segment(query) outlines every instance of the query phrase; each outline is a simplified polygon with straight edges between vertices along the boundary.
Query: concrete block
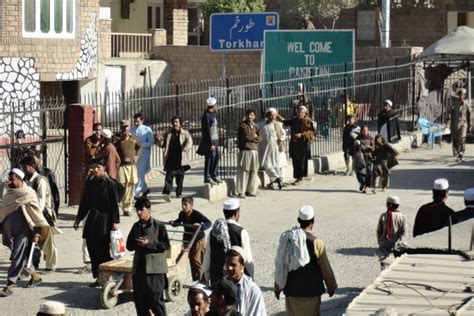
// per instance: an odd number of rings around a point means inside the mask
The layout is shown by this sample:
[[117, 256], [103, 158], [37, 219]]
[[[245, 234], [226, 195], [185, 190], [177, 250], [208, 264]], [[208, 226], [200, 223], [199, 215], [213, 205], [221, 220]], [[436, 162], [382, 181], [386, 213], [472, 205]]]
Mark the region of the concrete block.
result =
[[208, 200], [212, 202], [214, 202], [225, 198], [228, 196], [227, 191], [227, 185], [226, 181], [221, 182], [223, 183], [213, 185], [209, 184], [205, 184], [204, 186], [204, 190], [203, 197]]

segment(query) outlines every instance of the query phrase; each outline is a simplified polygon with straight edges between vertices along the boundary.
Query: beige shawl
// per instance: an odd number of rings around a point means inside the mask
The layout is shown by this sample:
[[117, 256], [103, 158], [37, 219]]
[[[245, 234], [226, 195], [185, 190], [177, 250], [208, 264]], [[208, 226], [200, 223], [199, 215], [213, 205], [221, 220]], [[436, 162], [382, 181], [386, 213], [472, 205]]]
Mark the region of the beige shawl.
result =
[[34, 190], [23, 183], [23, 186], [19, 188], [9, 188], [8, 186], [6, 193], [0, 206], [0, 222], [3, 222], [5, 218], [20, 207], [22, 208], [23, 214], [31, 230], [32, 230], [36, 227], [49, 227], [49, 226], [40, 209], [36, 194]]

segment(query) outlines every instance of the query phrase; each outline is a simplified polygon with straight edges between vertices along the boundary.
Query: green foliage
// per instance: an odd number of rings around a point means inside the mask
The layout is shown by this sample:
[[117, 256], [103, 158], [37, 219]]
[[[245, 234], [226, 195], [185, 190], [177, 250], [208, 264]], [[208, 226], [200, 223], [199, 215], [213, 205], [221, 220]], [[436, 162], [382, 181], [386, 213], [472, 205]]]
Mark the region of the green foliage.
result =
[[237, 12], [261, 12], [265, 11], [265, 0], [208, 0], [200, 6], [203, 12], [204, 19], [207, 21], [212, 13], [216, 13]]
[[[296, 11], [301, 15], [308, 13], [309, 14], [318, 18], [332, 21], [332, 28], [334, 28], [336, 22], [342, 10], [352, 8], [360, 4], [362, 2], [359, 0], [296, 0]], [[323, 23], [324, 28], [328, 27]]]

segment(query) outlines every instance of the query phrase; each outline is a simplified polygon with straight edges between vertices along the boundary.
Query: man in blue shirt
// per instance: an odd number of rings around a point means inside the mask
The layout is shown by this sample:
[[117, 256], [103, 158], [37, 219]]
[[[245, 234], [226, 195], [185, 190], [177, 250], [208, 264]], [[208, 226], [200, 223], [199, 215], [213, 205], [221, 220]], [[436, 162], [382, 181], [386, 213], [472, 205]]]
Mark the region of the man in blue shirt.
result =
[[137, 165], [138, 181], [135, 187], [134, 197], [146, 196], [149, 194], [150, 190], [149, 190], [145, 180], [145, 175], [151, 171], [150, 163], [151, 149], [154, 142], [153, 132], [151, 128], [143, 124], [144, 119], [142, 113], [136, 113], [134, 116], [134, 127], [132, 127], [131, 132], [136, 135], [142, 146], [142, 152], [138, 160]]

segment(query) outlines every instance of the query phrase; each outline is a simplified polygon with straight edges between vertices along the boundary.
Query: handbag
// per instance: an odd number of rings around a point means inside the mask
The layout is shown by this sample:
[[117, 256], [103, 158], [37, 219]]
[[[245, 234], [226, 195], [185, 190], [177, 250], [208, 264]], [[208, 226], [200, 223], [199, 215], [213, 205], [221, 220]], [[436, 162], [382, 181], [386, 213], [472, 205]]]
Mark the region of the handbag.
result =
[[111, 255], [113, 259], [115, 259], [122, 258], [125, 254], [125, 243], [124, 243], [122, 234], [120, 230], [112, 230], [110, 233], [110, 238], [111, 244], [110, 242]]

